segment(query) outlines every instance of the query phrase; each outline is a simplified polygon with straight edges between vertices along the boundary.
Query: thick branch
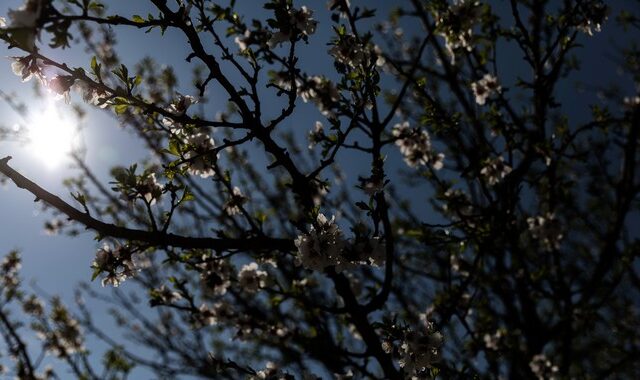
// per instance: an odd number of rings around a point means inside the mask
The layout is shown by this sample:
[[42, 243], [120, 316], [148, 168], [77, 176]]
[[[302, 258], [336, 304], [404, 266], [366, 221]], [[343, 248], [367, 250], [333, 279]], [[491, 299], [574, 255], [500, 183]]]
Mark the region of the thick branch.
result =
[[94, 230], [103, 236], [142, 242], [157, 246], [169, 246], [192, 249], [211, 249], [219, 251], [234, 250], [268, 251], [272, 250], [291, 251], [295, 249], [293, 240], [276, 238], [260, 237], [254, 237], [238, 239], [232, 238], [219, 238], [189, 237], [155, 231], [146, 231], [126, 228], [103, 222], [92, 217], [88, 214], [73, 207], [54, 194], [50, 193], [9, 166], [8, 163], [11, 157], [0, 158], [0, 172], [8, 177], [20, 188], [25, 189], [54, 208], [68, 216], [72, 220], [82, 224], [88, 229]]

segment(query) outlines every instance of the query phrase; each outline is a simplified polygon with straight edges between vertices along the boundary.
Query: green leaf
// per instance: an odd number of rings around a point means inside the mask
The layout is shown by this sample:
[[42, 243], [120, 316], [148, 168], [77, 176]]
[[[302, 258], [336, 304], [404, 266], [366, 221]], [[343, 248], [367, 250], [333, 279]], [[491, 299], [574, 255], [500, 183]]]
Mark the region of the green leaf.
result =
[[127, 111], [128, 107], [128, 105], [126, 104], [119, 104], [114, 106], [114, 111], [115, 109], [116, 114], [120, 115], [125, 113]]
[[132, 20], [133, 22], [142, 24], [146, 22], [146, 20], [142, 17], [139, 15], [134, 15], [132, 18]]
[[95, 267], [92, 274], [91, 281], [93, 281], [99, 276], [102, 271], [101, 268], [97, 267]]

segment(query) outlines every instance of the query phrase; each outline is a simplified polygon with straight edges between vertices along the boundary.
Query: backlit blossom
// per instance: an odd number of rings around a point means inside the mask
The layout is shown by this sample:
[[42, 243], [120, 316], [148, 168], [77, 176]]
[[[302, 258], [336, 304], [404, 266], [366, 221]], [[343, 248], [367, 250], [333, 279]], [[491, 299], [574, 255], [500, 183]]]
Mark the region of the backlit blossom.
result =
[[45, 349], [58, 357], [65, 358], [75, 353], [84, 351], [84, 347], [83, 332], [78, 321], [74, 319], [58, 298], [52, 299], [52, 308], [50, 316], [52, 324], [47, 328], [41, 325], [34, 325], [34, 328], [37, 332], [39, 337], [43, 340]]
[[30, 56], [26, 56], [24, 57], [12, 57], [13, 61], [11, 65], [13, 73], [21, 78], [22, 82], [26, 82], [33, 78], [34, 76], [44, 82], [44, 76], [42, 73], [42, 66], [43, 66], [41, 61]]
[[436, 32], [445, 39], [445, 47], [451, 59], [451, 64], [455, 64], [456, 58], [456, 51], [461, 50], [471, 51], [473, 44], [473, 28], [480, 18], [480, 2], [473, 0], [454, 0], [445, 10], [437, 13], [434, 16], [436, 23]]
[[318, 143], [322, 141], [325, 136], [324, 133], [323, 125], [320, 121], [316, 121], [313, 130], [309, 132], [308, 137], [309, 143], [308, 148], [311, 149]]
[[251, 36], [251, 31], [247, 29], [242, 36], [237, 36], [234, 38], [234, 42], [238, 45], [238, 47], [241, 52], [247, 49]]
[[475, 100], [478, 105], [485, 105], [487, 98], [496, 93], [500, 93], [502, 89], [496, 77], [492, 75], [487, 73], [479, 80], [475, 82], [471, 83], [471, 88], [475, 97]]
[[546, 251], [550, 251], [560, 248], [560, 244], [563, 237], [558, 220], [556, 218], [554, 213], [547, 212], [546, 214], [527, 218], [528, 228], [533, 238], [539, 241], [542, 246]]
[[105, 242], [102, 247], [97, 251], [96, 256], [91, 266], [94, 270], [94, 277], [102, 273], [106, 274], [102, 280], [102, 286], [110, 285], [116, 287], [128, 278], [134, 276], [142, 269], [149, 265], [148, 259], [142, 257], [142, 253], [132, 251], [129, 246], [116, 245], [114, 248]]
[[69, 93], [71, 88], [75, 82], [75, 78], [70, 75], [58, 75], [50, 80], [48, 84], [49, 89], [53, 92], [59, 96], [64, 97], [68, 104], [69, 98]]
[[[176, 95], [174, 99], [171, 104], [167, 107], [167, 111], [177, 116], [183, 116], [187, 111], [191, 105], [198, 103], [198, 99], [192, 96], [188, 95], [183, 95], [180, 93], [176, 92]], [[175, 122], [173, 118], [169, 116], [164, 116], [161, 121], [164, 127], [173, 128], [176, 133], [180, 132], [181, 125]]]
[[494, 159], [488, 160], [484, 167], [481, 169], [480, 173], [486, 180], [491, 187], [496, 184], [506, 177], [512, 170], [512, 169], [509, 165], [505, 163], [503, 157], [500, 156]]
[[156, 181], [155, 173], [151, 173], [147, 175], [140, 178], [137, 185], [136, 184], [136, 189], [140, 195], [144, 198], [147, 203], [151, 204], [155, 204], [156, 200], [160, 198], [162, 194], [162, 186]]
[[211, 166], [211, 155], [214, 154], [210, 151], [215, 147], [214, 141], [208, 134], [200, 132], [200, 133], [193, 134], [186, 138], [186, 142], [190, 149], [183, 155], [188, 162], [188, 172], [193, 175], [197, 175], [204, 179], [215, 175], [215, 171]]
[[231, 284], [231, 277], [235, 269], [225, 260], [216, 260], [206, 256], [203, 256], [203, 262], [196, 266], [200, 272], [201, 285], [205, 293], [208, 294], [217, 296], [224, 295]]
[[425, 325], [421, 331], [416, 331], [408, 330], [404, 335], [404, 339], [400, 347], [401, 360], [399, 361], [400, 367], [404, 369], [406, 373], [411, 374], [431, 367], [440, 360], [440, 349], [443, 343], [443, 337], [441, 333], [434, 330], [433, 324], [425, 320]]
[[558, 379], [557, 374], [559, 372], [559, 368], [555, 365], [543, 354], [539, 354], [534, 356], [529, 364], [531, 371], [538, 380], [553, 380]]
[[383, 190], [385, 184], [383, 179], [379, 176], [373, 176], [368, 178], [359, 178], [361, 185], [358, 187], [361, 189], [369, 196], [373, 196]]
[[153, 289], [152, 293], [155, 294], [159, 301], [163, 304], [170, 304], [183, 298], [180, 293], [173, 291], [164, 284], [157, 289]]
[[74, 89], [80, 93], [83, 101], [89, 104], [92, 104], [101, 108], [106, 108], [108, 105], [107, 101], [108, 93], [105, 91], [94, 86], [94, 84], [90, 82], [80, 80], [75, 82]]
[[181, 115], [185, 114], [188, 109], [191, 105], [195, 104], [199, 101], [195, 97], [188, 95], [183, 95], [179, 93], [176, 93], [176, 96], [173, 102], [168, 106], [168, 111], [177, 115]]
[[223, 206], [224, 211], [230, 216], [235, 215], [240, 213], [242, 205], [248, 201], [248, 197], [244, 196], [241, 191], [238, 187], [234, 187], [232, 191], [231, 197], [227, 200]]
[[254, 262], [242, 267], [238, 274], [238, 279], [241, 289], [247, 292], [252, 293], [257, 292], [260, 288], [264, 288], [266, 284], [267, 272], [258, 269], [258, 264]]
[[329, 80], [323, 77], [317, 76], [309, 76], [304, 82], [300, 82], [297, 87], [298, 94], [305, 103], [310, 101], [316, 105], [323, 115], [327, 116], [332, 114], [331, 110], [336, 103], [340, 98], [340, 94], [336, 86]]
[[441, 153], [435, 154], [432, 149], [430, 137], [426, 131], [415, 128], [410, 128], [408, 122], [394, 125], [392, 132], [393, 136], [396, 137], [396, 144], [400, 149], [406, 164], [411, 167], [426, 165], [430, 163], [435, 170], [440, 170], [443, 166], [444, 155]]
[[364, 63], [367, 56], [366, 52], [360, 41], [353, 35], [343, 35], [337, 40], [333, 42], [334, 46], [329, 51], [330, 55], [334, 57], [338, 62], [349, 67], [358, 67]]
[[268, 46], [272, 48], [284, 42], [290, 41], [294, 32], [293, 36], [300, 34], [308, 36], [316, 32], [317, 21], [313, 19], [313, 11], [304, 6], [302, 6], [299, 10], [295, 9], [289, 9], [289, 20], [287, 25], [281, 25], [280, 30], [274, 32], [268, 42]]
[[8, 12], [9, 23], [6, 27], [9, 31], [11, 37], [17, 46], [27, 51], [35, 51], [35, 42], [38, 35], [38, 21], [41, 17], [45, 2], [45, 0], [27, 0], [19, 9], [10, 9]]
[[578, 20], [576, 27], [577, 30], [590, 36], [601, 31], [601, 27], [608, 18], [609, 9], [601, 0], [591, 0], [580, 3], [576, 8], [575, 16]]
[[340, 261], [340, 256], [344, 243], [342, 233], [335, 223], [335, 217], [328, 219], [322, 214], [318, 214], [316, 222], [311, 226], [308, 234], [302, 234], [295, 239], [295, 244], [298, 249], [297, 260], [301, 265], [308, 269], [320, 271], [329, 266], [338, 264]]

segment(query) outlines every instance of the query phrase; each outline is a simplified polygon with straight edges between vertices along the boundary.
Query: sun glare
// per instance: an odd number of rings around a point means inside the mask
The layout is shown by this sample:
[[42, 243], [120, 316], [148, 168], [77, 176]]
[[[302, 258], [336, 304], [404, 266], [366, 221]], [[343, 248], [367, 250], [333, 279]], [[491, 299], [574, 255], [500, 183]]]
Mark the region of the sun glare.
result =
[[42, 113], [36, 116], [28, 128], [28, 146], [30, 151], [41, 160], [42, 160], [47, 167], [53, 168], [61, 164], [68, 156], [77, 142], [78, 136], [72, 122], [58, 111], [54, 104], [48, 104]]

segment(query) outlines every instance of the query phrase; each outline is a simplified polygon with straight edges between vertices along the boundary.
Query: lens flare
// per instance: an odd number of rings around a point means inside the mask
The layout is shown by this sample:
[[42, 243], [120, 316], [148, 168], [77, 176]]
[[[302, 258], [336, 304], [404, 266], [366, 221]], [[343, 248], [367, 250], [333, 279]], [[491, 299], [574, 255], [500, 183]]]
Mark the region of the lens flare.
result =
[[67, 158], [77, 143], [78, 138], [78, 134], [74, 127], [72, 122], [66, 118], [58, 111], [54, 104], [48, 104], [44, 109], [44, 111], [35, 117], [28, 129], [27, 137], [29, 150], [42, 161], [47, 167], [52, 168], [59, 166]]

